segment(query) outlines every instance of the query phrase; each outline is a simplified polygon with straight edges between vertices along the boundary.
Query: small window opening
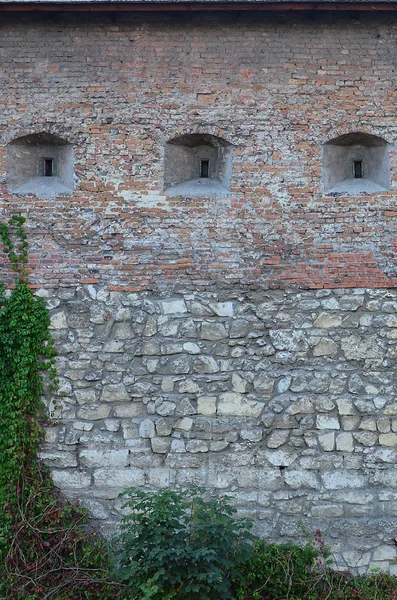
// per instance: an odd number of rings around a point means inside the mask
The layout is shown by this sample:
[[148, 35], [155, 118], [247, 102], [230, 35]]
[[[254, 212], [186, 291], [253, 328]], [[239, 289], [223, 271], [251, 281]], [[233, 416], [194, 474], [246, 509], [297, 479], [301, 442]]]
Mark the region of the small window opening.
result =
[[359, 179], [363, 178], [363, 173], [362, 162], [361, 160], [359, 161], [353, 161], [353, 172], [354, 178]]
[[201, 160], [200, 163], [200, 177], [203, 178], [209, 178], [209, 160]]
[[52, 177], [54, 174], [53, 163], [53, 159], [51, 158], [44, 158], [43, 161], [43, 173], [45, 177]]

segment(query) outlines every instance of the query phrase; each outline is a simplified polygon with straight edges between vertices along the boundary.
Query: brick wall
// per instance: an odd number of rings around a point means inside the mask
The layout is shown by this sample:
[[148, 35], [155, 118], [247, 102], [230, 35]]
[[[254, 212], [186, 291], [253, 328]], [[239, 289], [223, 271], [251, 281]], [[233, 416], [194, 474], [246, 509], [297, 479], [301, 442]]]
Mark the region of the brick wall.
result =
[[[357, 130], [379, 135], [392, 144], [396, 134], [394, 81], [397, 21], [394, 15], [357, 14], [305, 15], [304, 14], [239, 13], [157, 14], [4, 16], [1, 25], [1, 67], [4, 83], [0, 90], [1, 176], [2, 186], [1, 215], [21, 212], [28, 215], [36, 282], [48, 286], [89, 281], [131, 289], [207, 288], [220, 283], [285, 287], [391, 286], [396, 282], [394, 189], [397, 177], [395, 148], [391, 146], [392, 189], [388, 192], [354, 197], [323, 195], [321, 178], [322, 144], [337, 135]], [[165, 141], [179, 134], [199, 131], [219, 135], [234, 144], [230, 198], [167, 198], [163, 192], [163, 158]], [[47, 200], [9, 195], [6, 184], [5, 145], [15, 137], [46, 130], [74, 143], [77, 184], [74, 195]]]

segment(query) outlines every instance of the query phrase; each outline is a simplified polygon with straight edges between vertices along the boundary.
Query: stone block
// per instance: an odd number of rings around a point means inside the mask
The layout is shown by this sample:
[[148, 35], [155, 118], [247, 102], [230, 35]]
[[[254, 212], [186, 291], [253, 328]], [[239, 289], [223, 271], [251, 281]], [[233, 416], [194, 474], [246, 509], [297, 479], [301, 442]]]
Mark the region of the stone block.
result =
[[255, 418], [259, 416], [263, 408], [263, 404], [236, 393], [228, 392], [220, 395], [218, 405], [217, 414], [227, 416], [232, 416], [251, 417]]
[[131, 396], [127, 391], [124, 384], [111, 384], [103, 386], [102, 394], [100, 398], [101, 402], [126, 402], [131, 400]]
[[94, 483], [97, 487], [112, 488], [112, 487], [124, 489], [135, 486], [143, 486], [145, 482], [144, 470], [129, 467], [121, 469], [105, 468], [94, 469]]

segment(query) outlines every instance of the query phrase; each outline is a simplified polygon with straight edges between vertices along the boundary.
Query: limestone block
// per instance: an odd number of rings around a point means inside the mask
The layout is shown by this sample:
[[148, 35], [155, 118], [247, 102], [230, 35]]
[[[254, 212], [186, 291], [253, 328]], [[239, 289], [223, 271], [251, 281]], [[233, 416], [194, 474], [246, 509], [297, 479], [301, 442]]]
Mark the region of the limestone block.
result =
[[159, 307], [163, 314], [182, 314], [187, 312], [186, 302], [182, 299], [170, 299], [168, 300], [164, 300], [159, 302]]
[[216, 396], [199, 396], [197, 399], [197, 410], [199, 414], [206, 415], [212, 415], [216, 414]]
[[160, 350], [162, 355], [164, 355], [179, 354], [183, 352], [183, 344], [181, 343], [169, 342], [171, 343], [165, 343], [161, 344]]
[[281, 378], [278, 382], [276, 386], [277, 392], [283, 394], [283, 393], [287, 392], [291, 384], [292, 379], [293, 378], [289, 376]]
[[356, 412], [355, 408], [351, 400], [350, 400], [346, 398], [336, 399], [339, 415], [354, 415]]
[[377, 429], [382, 433], [389, 433], [390, 431], [390, 419], [386, 417], [382, 417], [377, 420], [376, 426], [377, 424]]
[[94, 425], [94, 424], [89, 422], [83, 421], [75, 421], [72, 423], [72, 427], [77, 430], [80, 431], [84, 431], [88, 432], [91, 431]]
[[252, 428], [250, 429], [243, 429], [240, 431], [240, 435], [243, 440], [253, 442], [260, 442], [263, 436], [263, 430], [258, 428]]
[[163, 418], [160, 418], [155, 422], [156, 432], [158, 436], [169, 436], [171, 433], [173, 428], [171, 420], [167, 420]]
[[152, 486], [158, 488], [166, 488], [170, 486], [170, 470], [167, 468], [150, 468], [147, 473], [148, 481], [149, 486]]
[[163, 392], [172, 392], [174, 389], [174, 384], [175, 386], [174, 380], [170, 377], [165, 377], [162, 381], [161, 388]]
[[90, 487], [91, 483], [91, 476], [87, 473], [82, 471], [70, 470], [63, 470], [53, 469], [51, 472], [52, 480], [53, 478], [54, 485], [64, 490], [69, 489], [79, 490]]
[[305, 335], [302, 331], [298, 331], [292, 330], [293, 331], [277, 330], [269, 330], [269, 335], [271, 339], [273, 346], [278, 350], [287, 350], [292, 352], [297, 351], [307, 350], [308, 346], [305, 339]]
[[149, 317], [146, 323], [145, 327], [143, 331], [143, 336], [147, 337], [151, 337], [155, 335], [156, 334], [158, 330], [157, 325], [157, 319], [153, 316]]
[[218, 452], [223, 450], [227, 448], [229, 444], [229, 442], [225, 440], [226, 441], [210, 441], [209, 446], [210, 451], [213, 452]]
[[126, 467], [129, 463], [129, 452], [127, 449], [117, 450], [106, 450], [84, 449], [79, 452], [80, 463], [82, 466], [87, 468], [92, 467]]
[[150, 438], [155, 437], [156, 434], [155, 425], [151, 418], [147, 418], [142, 421], [139, 426], [139, 433], [140, 437], [145, 438]]
[[370, 552], [365, 552], [363, 553], [359, 551], [355, 550], [351, 550], [343, 552], [343, 557], [349, 567], [354, 568], [361, 567], [365, 567], [369, 565], [371, 558]]
[[185, 443], [183, 440], [179, 439], [173, 439], [171, 442], [171, 452], [178, 453], [184, 453], [186, 452], [186, 448]]
[[101, 502], [88, 498], [84, 498], [82, 504], [88, 509], [90, 513], [90, 517], [100, 520], [108, 519], [110, 515], [109, 511], [105, 505]]
[[259, 374], [261, 375], [257, 375], [253, 381], [253, 386], [256, 392], [262, 394], [268, 395], [272, 393], [274, 385], [274, 380], [269, 377], [263, 373]]
[[234, 392], [243, 394], [247, 392], [249, 384], [247, 380], [242, 377], [237, 373], [233, 373], [232, 376], [232, 384], [233, 390]]
[[311, 512], [312, 516], [316, 518], [325, 518], [327, 519], [333, 517], [338, 517], [344, 514], [343, 505], [323, 504], [312, 507]]
[[174, 414], [176, 408], [176, 404], [173, 402], [165, 400], [160, 399], [156, 401], [155, 406], [156, 413], [162, 416], [169, 416]]
[[192, 427], [194, 422], [192, 418], [188, 417], [182, 417], [175, 425], [175, 429], [179, 429], [183, 431], [190, 431]]
[[96, 402], [96, 394], [95, 390], [91, 388], [87, 388], [87, 389], [76, 390], [75, 393], [75, 397], [79, 405], [88, 404], [86, 403], [93, 404]]
[[141, 417], [145, 412], [144, 406], [142, 402], [133, 401], [133, 402], [126, 404], [116, 404], [113, 408], [113, 413], [114, 417], [119, 418], [128, 418]]
[[188, 452], [197, 453], [204, 453], [209, 451], [209, 447], [207, 442], [203, 440], [189, 440], [186, 445], [186, 449]]
[[335, 356], [338, 351], [338, 344], [332, 340], [328, 338], [321, 338], [318, 344], [314, 347], [313, 352], [313, 356], [319, 357], [322, 356]]
[[322, 312], [314, 321], [314, 327], [319, 328], [333, 328], [338, 327], [342, 324], [342, 319], [340, 315], [333, 313]]
[[281, 429], [277, 430], [274, 430], [266, 440], [266, 444], [268, 448], [277, 448], [284, 444], [287, 440], [289, 436], [289, 430]]
[[287, 408], [286, 412], [288, 415], [305, 414], [310, 414], [314, 412], [314, 408], [312, 403], [309, 398], [302, 398], [295, 402], [295, 401]]
[[284, 477], [285, 483], [294, 489], [299, 489], [303, 488], [308, 489], [319, 489], [320, 485], [318, 480], [315, 474], [311, 472], [307, 471], [291, 470], [285, 470]]
[[201, 339], [212, 341], [216, 341], [218, 340], [227, 338], [227, 331], [223, 323], [213, 322], [203, 322], [201, 328]]
[[364, 297], [362, 296], [343, 296], [340, 300], [340, 306], [341, 310], [354, 311], [359, 310], [357, 309], [364, 305]]
[[246, 397], [244, 397], [240, 394], [229, 392], [227, 392], [220, 395], [219, 398], [217, 413], [220, 415], [228, 416], [257, 417], [259, 416], [263, 408], [263, 404], [259, 402], [251, 400]]
[[189, 354], [195, 355], [196, 354], [200, 354], [201, 350], [198, 344], [197, 344], [193, 342], [187, 342], [183, 344], [183, 350]]
[[98, 404], [100, 405], [84, 405], [77, 410], [77, 415], [79, 419], [94, 420], [99, 420], [104, 419], [108, 417], [111, 411], [111, 406], [104, 405]]
[[397, 551], [395, 546], [389, 545], [379, 545], [375, 550], [372, 557], [372, 561], [391, 561], [395, 559]]
[[378, 437], [376, 433], [366, 431], [364, 432], [354, 432], [353, 435], [355, 440], [361, 444], [367, 447], [373, 446], [377, 443], [378, 439]]
[[176, 320], [172, 320], [168, 317], [162, 317], [160, 316], [157, 321], [158, 327], [158, 331], [162, 336], [167, 337], [177, 337], [180, 326], [180, 322]]
[[75, 451], [48, 450], [42, 449], [39, 455], [41, 459], [49, 466], [59, 468], [73, 467], [77, 467], [78, 463]]
[[152, 451], [155, 453], [165, 454], [169, 452], [170, 451], [171, 441], [169, 438], [159, 437], [155, 437], [151, 439], [151, 443]]
[[103, 386], [102, 394], [100, 398], [101, 402], [125, 402], [131, 400], [131, 396], [127, 391], [124, 384], [110, 384]]
[[209, 306], [212, 311], [218, 316], [223, 317], [232, 317], [234, 313], [233, 303], [229, 301], [227, 302], [219, 302], [209, 303]]
[[338, 434], [336, 438], [336, 448], [338, 451], [345, 452], [353, 452], [354, 450], [353, 436], [351, 433], [347, 432], [343, 432], [343, 433]]
[[115, 340], [126, 340], [130, 339], [134, 336], [133, 335], [130, 323], [126, 322], [121, 322], [115, 324], [112, 330], [112, 334]]
[[195, 372], [200, 373], [215, 373], [219, 371], [219, 366], [215, 359], [210, 356], [200, 355], [193, 360], [193, 368]]
[[351, 431], [356, 429], [360, 421], [360, 417], [358, 416], [343, 416], [341, 419], [342, 429], [346, 431]]
[[193, 405], [190, 401], [189, 399], [184, 397], [185, 398], [182, 398], [177, 407], [176, 414], [179, 416], [192, 415], [197, 414], [197, 412]]
[[123, 341], [115, 340], [111, 340], [107, 342], [106, 342], [103, 347], [103, 352], [112, 353], [122, 353], [124, 350], [125, 343]]
[[327, 412], [331, 411], [335, 408], [335, 404], [329, 397], [325, 396], [315, 396], [313, 400], [313, 401], [315, 412]]
[[381, 446], [390, 446], [392, 447], [397, 446], [397, 433], [387, 433], [385, 434], [380, 434], [379, 437], [379, 442]]
[[98, 487], [110, 488], [114, 487], [118, 487], [123, 489], [134, 486], [143, 486], [145, 482], [144, 470], [129, 467], [121, 469], [105, 468], [101, 468], [94, 470], [94, 484]]
[[184, 374], [189, 373], [190, 369], [190, 363], [188, 357], [182, 355], [172, 360], [169, 366], [170, 366], [171, 373], [176, 374]]
[[340, 425], [338, 417], [329, 415], [318, 415], [316, 419], [316, 425], [317, 429], [331, 429], [338, 430], [340, 429]]
[[377, 431], [376, 422], [375, 418], [371, 417], [363, 417], [358, 427], [358, 429], [368, 431]]
[[65, 312], [61, 311], [59, 311], [50, 316], [50, 329], [55, 330], [65, 329], [68, 327], [67, 320]]
[[107, 431], [113, 432], [117, 432], [119, 430], [120, 426], [120, 420], [118, 419], [105, 419], [104, 424], [105, 427]]
[[346, 337], [341, 340], [341, 346], [346, 358], [349, 360], [360, 360], [374, 358], [381, 359], [384, 353], [382, 349], [378, 344], [378, 338], [374, 335], [369, 335], [364, 337], [360, 337], [356, 335], [352, 335]]
[[349, 488], [361, 488], [365, 486], [366, 480], [364, 476], [358, 474], [351, 471], [335, 471], [333, 472], [322, 472], [321, 477], [325, 489], [329, 490], [333, 490]]
[[335, 446], [335, 433], [333, 432], [329, 432], [331, 433], [320, 434], [318, 438], [319, 443], [321, 447], [324, 451], [329, 452], [333, 451]]
[[230, 327], [229, 334], [231, 339], [235, 339], [242, 338], [247, 336], [250, 330], [250, 325], [248, 321], [240, 319], [235, 319], [230, 323]]
[[275, 451], [271, 451], [269, 450], [264, 452], [264, 455], [269, 463], [273, 465], [278, 467], [283, 466], [287, 467], [294, 463], [298, 456], [297, 452], [287, 448]]
[[139, 434], [138, 432], [138, 428], [137, 424], [129, 420], [124, 420], [122, 421], [121, 422], [121, 426], [123, 437], [124, 440], [128, 440], [135, 439], [137, 438]]
[[357, 394], [361, 394], [365, 393], [365, 386], [364, 382], [361, 378], [357, 373], [353, 373], [349, 379], [348, 384], [348, 388], [351, 393]]

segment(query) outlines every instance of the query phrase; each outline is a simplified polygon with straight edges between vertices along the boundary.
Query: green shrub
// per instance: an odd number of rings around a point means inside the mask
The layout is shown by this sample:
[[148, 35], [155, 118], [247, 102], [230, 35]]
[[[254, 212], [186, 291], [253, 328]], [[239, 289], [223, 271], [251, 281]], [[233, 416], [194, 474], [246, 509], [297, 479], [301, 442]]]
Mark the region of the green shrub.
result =
[[255, 546], [253, 555], [248, 562], [241, 566], [240, 576], [234, 581], [235, 591], [235, 600], [276, 600], [280, 599], [297, 600], [308, 598], [315, 600], [316, 596], [307, 596], [312, 580], [318, 554], [316, 549], [310, 542], [303, 547], [291, 544], [272, 544], [261, 541]]
[[231, 578], [241, 564], [250, 557], [252, 550], [248, 540], [252, 538], [250, 532], [251, 522], [233, 518], [236, 512], [226, 497], [204, 499], [197, 489], [187, 495], [174, 491], [146, 492], [133, 488], [122, 494], [128, 499], [124, 506], [130, 513], [122, 519], [121, 531], [115, 542], [115, 560], [118, 566], [116, 574], [126, 586], [133, 599], [140, 600], [166, 600], [176, 597], [185, 600], [210, 600], [231, 598]]

